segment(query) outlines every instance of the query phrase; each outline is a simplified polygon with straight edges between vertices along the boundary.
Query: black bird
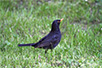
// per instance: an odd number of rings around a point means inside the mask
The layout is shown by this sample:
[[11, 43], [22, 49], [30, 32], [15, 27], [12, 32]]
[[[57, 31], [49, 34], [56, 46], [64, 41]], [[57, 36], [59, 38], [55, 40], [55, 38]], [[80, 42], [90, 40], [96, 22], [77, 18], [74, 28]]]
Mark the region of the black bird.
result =
[[55, 20], [53, 21], [51, 31], [47, 34], [49, 35], [47, 35], [41, 39], [41, 40], [36, 43], [24, 44], [18, 44], [18, 46], [32, 46], [36, 48], [41, 48], [46, 49], [45, 52], [46, 54], [47, 52], [48, 51], [46, 50], [51, 49], [52, 52], [52, 49], [56, 47], [60, 41], [61, 39], [61, 33], [59, 27], [60, 23], [63, 19], [63, 18], [60, 20]]

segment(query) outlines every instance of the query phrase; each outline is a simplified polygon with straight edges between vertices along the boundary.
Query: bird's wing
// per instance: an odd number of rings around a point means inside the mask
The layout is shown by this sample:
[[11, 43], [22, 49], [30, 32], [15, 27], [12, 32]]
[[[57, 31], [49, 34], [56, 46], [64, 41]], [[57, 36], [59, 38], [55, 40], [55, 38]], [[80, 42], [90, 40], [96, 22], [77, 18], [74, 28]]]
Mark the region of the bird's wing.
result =
[[58, 35], [54, 35], [52, 36], [48, 36], [43, 39], [44, 38], [41, 39], [39, 43], [41, 43], [36, 47], [40, 48], [38, 47], [43, 47], [53, 45], [59, 41], [58, 39], [59, 39]]

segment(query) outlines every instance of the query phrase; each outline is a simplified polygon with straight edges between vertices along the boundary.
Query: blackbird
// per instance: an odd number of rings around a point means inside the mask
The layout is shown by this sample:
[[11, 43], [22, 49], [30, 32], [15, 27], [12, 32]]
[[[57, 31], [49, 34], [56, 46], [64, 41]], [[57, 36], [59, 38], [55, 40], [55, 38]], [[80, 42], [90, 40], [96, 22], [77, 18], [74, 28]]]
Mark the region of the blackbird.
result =
[[48, 49], [51, 49], [52, 52], [52, 49], [56, 47], [60, 41], [61, 39], [61, 33], [59, 27], [60, 23], [63, 19], [63, 18], [59, 20], [54, 20], [52, 24], [51, 31], [47, 34], [49, 35], [47, 35], [41, 39], [41, 40], [36, 43], [24, 44], [18, 44], [18, 46], [33, 46], [35, 48], [41, 48], [45, 49], [45, 53], [47, 53]]

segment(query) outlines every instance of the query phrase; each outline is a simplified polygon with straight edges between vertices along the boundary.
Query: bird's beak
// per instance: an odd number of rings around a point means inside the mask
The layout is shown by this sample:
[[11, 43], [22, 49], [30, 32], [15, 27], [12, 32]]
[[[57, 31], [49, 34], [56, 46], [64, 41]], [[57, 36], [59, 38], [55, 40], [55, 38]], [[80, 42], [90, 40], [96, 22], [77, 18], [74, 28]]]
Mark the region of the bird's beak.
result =
[[62, 22], [62, 20], [65, 18], [63, 18], [59, 21]]

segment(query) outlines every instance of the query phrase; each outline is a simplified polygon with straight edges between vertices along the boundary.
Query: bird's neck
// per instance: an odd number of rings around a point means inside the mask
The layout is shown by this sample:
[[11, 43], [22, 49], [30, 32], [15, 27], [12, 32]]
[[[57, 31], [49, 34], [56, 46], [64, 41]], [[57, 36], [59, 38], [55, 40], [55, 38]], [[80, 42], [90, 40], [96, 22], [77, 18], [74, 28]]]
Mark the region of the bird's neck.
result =
[[51, 31], [58, 31], [56, 32], [60, 31], [59, 26], [57, 27], [53, 27], [52, 26]]

